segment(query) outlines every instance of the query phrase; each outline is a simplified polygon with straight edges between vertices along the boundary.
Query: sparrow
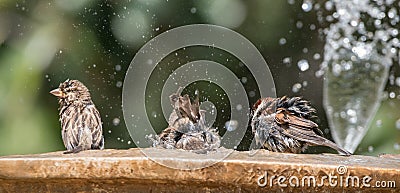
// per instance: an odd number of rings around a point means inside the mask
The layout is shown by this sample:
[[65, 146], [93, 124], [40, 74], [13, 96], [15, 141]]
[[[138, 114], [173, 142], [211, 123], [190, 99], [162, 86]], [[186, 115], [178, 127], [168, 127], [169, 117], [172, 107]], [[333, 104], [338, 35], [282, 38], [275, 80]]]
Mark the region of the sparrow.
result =
[[60, 122], [61, 122], [61, 130], [63, 143], [67, 150], [63, 153], [77, 153], [84, 150], [97, 149], [104, 149], [104, 138], [102, 132], [102, 123], [99, 111], [96, 108], [91, 98], [89, 91], [86, 86], [77, 80], [71, 80], [67, 79], [64, 83], [60, 83], [59, 87], [49, 92], [54, 96], [58, 97]]
[[171, 95], [170, 99], [173, 109], [169, 117], [168, 123], [168, 127], [165, 129], [158, 135], [156, 140], [152, 140], [155, 147], [160, 147], [168, 149], [178, 149], [189, 150], [198, 153], [206, 153], [210, 151], [215, 150], [220, 146], [220, 137], [216, 129], [205, 126], [205, 111], [198, 109], [200, 105], [198, 95], [192, 104], [188, 95], [181, 96], [180, 93], [182, 88], [179, 88], [177, 92]]
[[326, 146], [334, 149], [340, 153], [347, 156], [352, 154], [335, 143], [323, 137], [323, 132], [319, 129], [317, 124], [311, 120], [315, 117], [314, 114], [317, 111], [311, 106], [309, 102], [299, 97], [288, 97], [284, 96], [280, 98], [261, 98], [253, 105], [251, 121], [251, 126], [257, 146], [262, 147], [270, 151], [276, 152], [297, 153], [301, 153], [309, 146]]

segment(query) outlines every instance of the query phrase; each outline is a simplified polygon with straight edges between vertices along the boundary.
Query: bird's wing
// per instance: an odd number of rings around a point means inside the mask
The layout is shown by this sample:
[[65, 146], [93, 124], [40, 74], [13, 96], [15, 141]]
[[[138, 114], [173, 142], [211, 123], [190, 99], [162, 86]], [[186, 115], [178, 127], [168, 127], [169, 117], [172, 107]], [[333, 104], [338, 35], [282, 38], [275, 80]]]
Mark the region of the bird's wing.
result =
[[315, 144], [319, 144], [318, 140], [319, 141], [324, 138], [315, 133], [315, 128], [318, 128], [318, 125], [312, 121], [302, 118], [296, 116], [292, 114], [287, 111], [278, 109], [278, 110], [275, 117], [275, 121], [280, 125], [281, 125], [282, 131], [285, 135], [289, 136], [298, 140], [307, 142]]
[[177, 94], [174, 94], [170, 96], [172, 105], [174, 109], [170, 115], [168, 122], [169, 126], [173, 126], [179, 119], [188, 117], [189, 114], [190, 116], [190, 108], [187, 107], [188, 99], [184, 98], [181, 96]]
[[103, 149], [104, 147], [104, 143], [102, 127], [102, 123], [101, 119], [100, 114], [94, 105], [88, 105], [83, 112], [82, 118], [83, 116], [83, 118], [82, 122], [87, 124], [86, 126], [89, 128], [92, 136], [92, 148], [95, 149]]
[[[171, 100], [173, 107], [174, 107], [176, 116], [170, 116], [169, 124], [170, 126], [174, 124], [179, 118], [187, 118], [194, 123], [198, 122], [200, 118], [199, 109], [199, 103], [198, 99], [194, 100], [194, 104], [191, 104], [190, 99], [188, 95], [180, 96], [172, 95], [169, 97], [174, 99], [171, 99]], [[173, 120], [170, 119], [172, 118]]]
[[291, 126], [296, 127], [300, 129], [304, 130], [304, 132], [309, 132], [320, 136], [324, 136], [323, 135], [322, 131], [318, 128], [318, 125], [314, 122], [308, 119], [302, 118], [295, 115], [286, 110], [280, 109], [278, 109], [276, 114], [275, 119], [277, 123], [282, 125], [287, 124]]
[[199, 119], [199, 113], [198, 109], [199, 107], [199, 103], [198, 99], [195, 100], [193, 105], [191, 104], [190, 99], [188, 95], [184, 95], [180, 100], [181, 101], [180, 108], [181, 113], [184, 117], [188, 117], [193, 123], [197, 123]]
[[190, 105], [191, 116], [196, 120], [196, 122], [200, 119], [200, 115], [199, 108], [200, 104], [199, 103], [199, 99], [198, 95], [197, 95], [192, 105]]
[[317, 134], [316, 132], [320, 131], [317, 124], [307, 119], [301, 118], [289, 113], [286, 111], [278, 111], [275, 117], [276, 122], [281, 125], [283, 134], [300, 141], [303, 141], [313, 145], [317, 145], [326, 146], [330, 147], [346, 155], [351, 155], [351, 153], [341, 148], [331, 141]]
[[187, 95], [185, 95], [179, 98], [179, 108], [180, 112], [183, 116], [184, 117], [189, 117], [190, 119], [191, 114], [190, 105], [191, 107], [189, 96]]
[[86, 126], [87, 127], [80, 127], [78, 130], [78, 139], [79, 141], [78, 148], [81, 148], [83, 150], [91, 149], [92, 146], [93, 148], [93, 142], [92, 133], [90, 128]]
[[313, 130], [313, 128], [318, 128], [318, 125], [312, 121], [307, 119], [296, 116], [288, 111], [282, 109], [278, 109], [275, 118], [276, 122], [280, 124], [286, 124], [295, 125], [303, 128], [306, 130]]
[[79, 142], [78, 139], [78, 128], [77, 124], [79, 120], [79, 114], [73, 112], [78, 112], [73, 108], [75, 107], [69, 107], [64, 110], [60, 117], [60, 119], [62, 126], [62, 136], [63, 142], [66, 148], [70, 151], [77, 147]]

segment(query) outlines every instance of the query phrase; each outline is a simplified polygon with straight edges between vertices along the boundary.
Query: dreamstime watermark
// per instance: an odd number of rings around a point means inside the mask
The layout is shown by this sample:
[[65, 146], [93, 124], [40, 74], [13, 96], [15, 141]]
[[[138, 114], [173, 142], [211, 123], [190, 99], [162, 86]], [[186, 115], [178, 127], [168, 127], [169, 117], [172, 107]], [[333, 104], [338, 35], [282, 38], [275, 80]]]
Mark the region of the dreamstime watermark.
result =
[[[261, 97], [276, 97], [274, 81], [267, 64], [262, 55], [250, 41], [235, 31], [220, 26], [204, 24], [196, 24], [183, 26], [168, 30], [152, 39], [148, 42], [137, 52], [128, 69], [124, 80], [122, 98], [124, 119], [130, 135], [137, 147], [141, 149], [144, 154], [152, 160], [157, 161], [157, 153], [146, 147], [150, 147], [151, 145], [146, 137], [150, 135], [157, 135], [147, 116], [145, 102], [145, 95], [148, 82], [153, 71], [162, 59], [177, 50], [188, 47], [201, 46], [216, 48], [220, 49], [229, 53], [236, 57], [243, 64], [248, 68], [257, 83]], [[185, 87], [194, 82], [199, 81], [208, 81], [215, 84], [224, 90], [230, 102], [231, 112], [230, 118], [238, 124], [235, 130], [226, 132], [222, 137], [221, 145], [230, 151], [219, 152], [211, 159], [207, 160], [204, 165], [175, 165], [168, 162], [160, 163], [166, 166], [179, 169], [196, 169], [206, 167], [218, 162], [230, 154], [241, 141], [245, 134], [247, 127], [250, 112], [248, 94], [239, 79], [235, 74], [222, 64], [213, 61], [203, 60], [198, 60], [187, 63], [174, 70], [164, 84], [161, 94], [161, 104], [164, 117], [167, 121], [172, 109], [168, 96], [175, 92], [180, 87]], [[202, 156], [209, 158], [213, 155]]]
[[257, 185], [261, 187], [271, 186], [288, 187], [320, 187], [324, 186], [337, 187], [351, 187], [368, 188], [372, 187], [377, 188], [396, 188], [396, 181], [390, 180], [384, 181], [374, 180], [370, 175], [360, 176], [346, 175], [348, 171], [346, 166], [341, 165], [336, 168], [336, 172], [332, 174], [317, 176], [307, 175], [300, 177], [294, 175], [289, 177], [282, 175], [269, 175], [267, 171], [263, 171], [265, 172], [257, 178]]

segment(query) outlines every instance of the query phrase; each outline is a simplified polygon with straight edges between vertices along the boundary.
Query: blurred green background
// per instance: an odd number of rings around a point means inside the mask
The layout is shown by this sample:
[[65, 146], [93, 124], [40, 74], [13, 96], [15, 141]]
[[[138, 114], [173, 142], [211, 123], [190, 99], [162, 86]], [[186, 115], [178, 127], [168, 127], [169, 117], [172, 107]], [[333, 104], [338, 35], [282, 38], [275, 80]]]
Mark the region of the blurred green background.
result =
[[[134, 147], [124, 123], [121, 106], [122, 87], [125, 73], [136, 52], [148, 41], [159, 34], [173, 28], [184, 25], [200, 23], [214, 24], [227, 27], [238, 32], [250, 40], [260, 51], [268, 63], [275, 80], [277, 95], [302, 96], [310, 100], [317, 110], [322, 130], [330, 137], [328, 125], [322, 103], [322, 78], [315, 75], [322, 61], [324, 41], [322, 29], [330, 24], [317, 21], [317, 13], [330, 14], [323, 10], [324, 1], [320, 1], [309, 11], [304, 11], [301, 6], [303, 1], [287, 0], [280, 1], [270, 0], [242, 1], [238, 0], [135, 0], [130, 1], [60, 0], [50, 1], [44, 0], [18, 1], [0, 0], [0, 155], [37, 153], [64, 150], [61, 138], [57, 99], [48, 92], [67, 79], [77, 79], [83, 82], [90, 90], [94, 101], [102, 116], [106, 148], [129, 148]], [[190, 61], [201, 59], [208, 59], [227, 65], [241, 79], [246, 90], [256, 93], [248, 98], [253, 104], [259, 96], [257, 87], [247, 68], [239, 66], [239, 60], [224, 51], [213, 48], [194, 47], [179, 50], [165, 58], [152, 75], [147, 93], [149, 97], [146, 103], [151, 123], [160, 131], [167, 125], [161, 114], [159, 97], [163, 82], [174, 69]], [[400, 153], [400, 90], [397, 77], [400, 73], [398, 61], [392, 67], [383, 102], [367, 134], [356, 153], [361, 154], [376, 155], [382, 153]], [[219, 99], [224, 93], [218, 86], [203, 82], [191, 84], [184, 92], [192, 93], [197, 89], [201, 91], [202, 100], [217, 101], [218, 116], [215, 125], [223, 133], [223, 124], [230, 118], [223, 114], [229, 114], [229, 102]], [[243, 150], [247, 148], [252, 137], [249, 131], [238, 149]], [[307, 60], [309, 69], [300, 70], [297, 64], [301, 60]], [[328, 149], [313, 147], [308, 152], [334, 151]]]

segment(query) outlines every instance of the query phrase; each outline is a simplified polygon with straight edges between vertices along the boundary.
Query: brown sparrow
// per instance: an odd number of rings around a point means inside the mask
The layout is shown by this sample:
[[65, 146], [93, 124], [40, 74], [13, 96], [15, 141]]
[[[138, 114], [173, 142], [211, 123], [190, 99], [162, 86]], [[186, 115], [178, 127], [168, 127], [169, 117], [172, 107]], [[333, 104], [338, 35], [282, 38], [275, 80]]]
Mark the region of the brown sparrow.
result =
[[319, 129], [317, 124], [310, 120], [314, 117], [315, 109], [310, 106], [309, 102], [299, 97], [295, 97], [291, 98], [284, 96], [280, 98], [263, 98], [258, 100], [253, 107], [251, 123], [252, 131], [255, 137], [255, 141], [257, 145], [274, 152], [278, 152], [299, 153], [304, 151], [309, 146], [317, 145], [330, 147], [345, 155], [351, 155], [351, 153], [335, 144], [335, 143], [323, 137], [323, 132]]
[[63, 142], [67, 150], [65, 153], [77, 153], [83, 150], [96, 149], [104, 149], [104, 138], [102, 132], [102, 122], [99, 113], [91, 99], [89, 91], [82, 83], [77, 80], [67, 80], [60, 84], [58, 88], [51, 91], [50, 93], [57, 97], [60, 105], [59, 110], [60, 119], [62, 131], [62, 136]]
[[173, 107], [173, 111], [170, 115], [168, 122], [169, 126], [160, 133], [156, 140], [153, 140], [153, 146], [166, 148], [169, 149], [177, 149], [190, 150], [199, 153], [207, 153], [208, 151], [215, 150], [220, 146], [220, 137], [216, 129], [205, 126], [205, 111], [199, 109], [199, 101], [198, 96], [192, 104], [188, 95], [181, 96], [180, 94], [182, 87], [178, 91], [170, 96], [170, 100]]

